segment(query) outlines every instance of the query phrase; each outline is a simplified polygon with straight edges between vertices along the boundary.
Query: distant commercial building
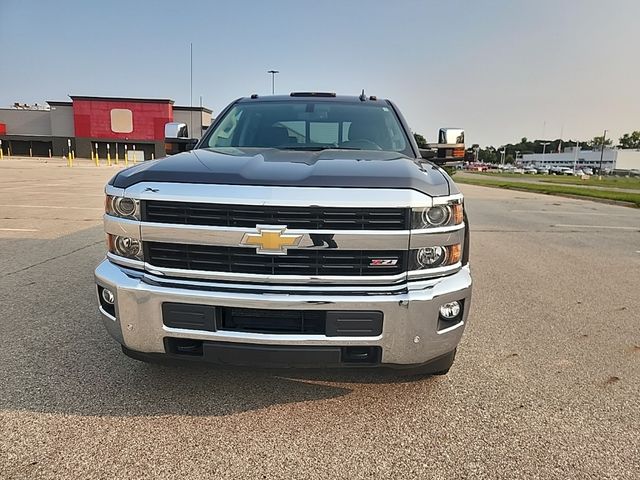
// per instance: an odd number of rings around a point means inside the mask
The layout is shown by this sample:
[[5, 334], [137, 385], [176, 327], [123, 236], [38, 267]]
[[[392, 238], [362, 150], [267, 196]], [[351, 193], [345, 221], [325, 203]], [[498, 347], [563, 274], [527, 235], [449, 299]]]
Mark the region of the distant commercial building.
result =
[[[525, 154], [521, 157], [523, 166], [529, 165], [551, 167], [558, 167], [562, 166], [573, 167], [575, 163], [579, 167], [600, 168], [601, 150], [579, 150], [576, 159], [575, 147], [571, 147], [560, 153], [530, 154]], [[640, 150], [624, 150], [609, 148], [605, 148], [602, 157], [602, 166], [603, 170], [625, 170], [640, 169]]]
[[113, 158], [117, 151], [120, 158], [124, 158], [125, 151], [135, 151], [146, 159], [163, 156], [165, 151], [164, 126], [170, 122], [181, 122], [187, 125], [189, 136], [199, 139], [211, 122], [212, 111], [204, 107], [194, 107], [174, 106], [173, 100], [111, 97], [79, 96], [70, 96], [71, 101], [47, 101], [48, 108], [15, 104], [13, 108], [0, 108], [0, 138], [5, 155], [60, 156], [67, 154], [70, 145], [76, 156], [88, 158], [97, 150], [99, 157], [105, 158], [108, 150]]

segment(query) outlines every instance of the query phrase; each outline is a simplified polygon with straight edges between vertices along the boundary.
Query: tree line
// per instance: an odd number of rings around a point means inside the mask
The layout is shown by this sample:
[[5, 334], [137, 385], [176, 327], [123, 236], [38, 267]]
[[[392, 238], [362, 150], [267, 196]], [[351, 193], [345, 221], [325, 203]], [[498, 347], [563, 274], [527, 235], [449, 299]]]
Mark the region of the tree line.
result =
[[[524, 137], [517, 143], [510, 143], [499, 147], [489, 146], [481, 148], [477, 143], [468, 148], [466, 158], [475, 158], [477, 149], [477, 157], [479, 162], [488, 163], [500, 163], [502, 156], [502, 150], [505, 149], [505, 162], [512, 164], [516, 157], [520, 158], [524, 154], [537, 153], [541, 153], [545, 152], [550, 153], [560, 152], [569, 147], [575, 147], [578, 142], [581, 150], [599, 150], [604, 142], [605, 146], [612, 146], [614, 142], [610, 139], [603, 140], [603, 136], [597, 136], [588, 141], [562, 140], [563, 139], [547, 140], [535, 140], [531, 141]], [[633, 131], [620, 137], [616, 147], [623, 149], [640, 149], [640, 131]], [[422, 135], [414, 133], [414, 136], [420, 148], [426, 148], [427, 144], [426, 139]]]

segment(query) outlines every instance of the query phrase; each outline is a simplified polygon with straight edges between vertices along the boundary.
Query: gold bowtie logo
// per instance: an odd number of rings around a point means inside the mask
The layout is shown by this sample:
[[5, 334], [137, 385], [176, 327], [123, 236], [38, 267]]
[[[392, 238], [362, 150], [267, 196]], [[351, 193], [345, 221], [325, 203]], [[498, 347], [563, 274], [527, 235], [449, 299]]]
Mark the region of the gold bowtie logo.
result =
[[286, 227], [268, 227], [256, 226], [258, 233], [245, 233], [241, 242], [242, 245], [256, 246], [256, 252], [260, 254], [286, 254], [287, 247], [297, 246], [302, 239], [302, 235], [288, 234], [284, 234]]

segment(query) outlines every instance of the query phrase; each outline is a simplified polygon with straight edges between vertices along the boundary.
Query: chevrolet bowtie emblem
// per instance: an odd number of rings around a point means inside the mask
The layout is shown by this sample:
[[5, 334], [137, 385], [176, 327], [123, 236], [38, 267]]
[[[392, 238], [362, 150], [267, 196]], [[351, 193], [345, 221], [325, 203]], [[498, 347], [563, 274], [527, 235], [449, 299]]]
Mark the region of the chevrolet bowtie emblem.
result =
[[241, 245], [256, 246], [257, 253], [262, 254], [269, 254], [282, 255], [286, 254], [287, 247], [297, 246], [300, 242], [303, 235], [287, 234], [283, 234], [286, 230], [286, 226], [257, 226], [256, 228], [258, 233], [245, 233], [241, 241]]

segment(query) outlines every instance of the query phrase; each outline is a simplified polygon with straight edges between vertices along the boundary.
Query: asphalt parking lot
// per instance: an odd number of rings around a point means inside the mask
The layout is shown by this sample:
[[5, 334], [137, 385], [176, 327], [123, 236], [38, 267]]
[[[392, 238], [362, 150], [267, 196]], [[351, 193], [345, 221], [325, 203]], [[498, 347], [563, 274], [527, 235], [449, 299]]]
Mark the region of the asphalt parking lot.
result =
[[505, 478], [637, 478], [640, 467], [640, 382], [640, 209], [556, 197], [463, 185], [472, 228], [471, 255], [475, 286], [470, 322], [451, 372], [446, 377], [404, 378], [370, 373], [348, 374], [326, 373], [285, 375], [259, 371], [148, 365], [124, 357], [100, 324], [94, 297], [93, 269], [105, 253], [101, 221], [104, 183], [117, 169], [84, 165], [67, 169], [62, 161], [2, 160], [0, 169], [0, 478], [270, 478]]

